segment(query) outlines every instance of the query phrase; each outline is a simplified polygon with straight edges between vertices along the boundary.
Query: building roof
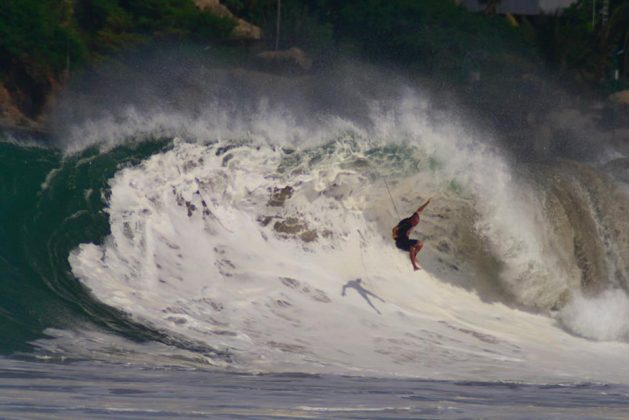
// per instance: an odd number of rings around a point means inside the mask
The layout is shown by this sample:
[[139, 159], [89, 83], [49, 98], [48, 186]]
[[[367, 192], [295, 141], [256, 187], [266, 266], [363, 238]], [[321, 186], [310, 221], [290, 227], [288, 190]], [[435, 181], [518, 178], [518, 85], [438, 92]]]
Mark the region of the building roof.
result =
[[[516, 15], [538, 15], [544, 13], [554, 13], [569, 6], [577, 0], [501, 0], [497, 7], [497, 13], [502, 14], [510, 13]], [[485, 9], [485, 4], [480, 2], [479, 0], [463, 0], [462, 3], [469, 11], [481, 11]]]

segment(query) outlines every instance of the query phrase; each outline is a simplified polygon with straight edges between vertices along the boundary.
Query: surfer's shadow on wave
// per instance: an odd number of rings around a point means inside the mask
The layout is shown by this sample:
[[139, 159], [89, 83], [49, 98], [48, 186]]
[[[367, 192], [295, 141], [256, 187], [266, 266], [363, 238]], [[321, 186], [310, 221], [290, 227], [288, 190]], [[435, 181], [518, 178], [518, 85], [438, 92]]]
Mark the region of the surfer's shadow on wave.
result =
[[341, 296], [346, 296], [346, 289], [355, 289], [356, 291], [369, 305], [372, 308], [381, 316], [381, 312], [375, 307], [370, 298], [371, 296], [379, 300], [383, 303], [385, 302], [384, 300], [372, 292], [363, 287], [361, 278], [356, 278], [358, 279], [348, 281], [342, 288]]

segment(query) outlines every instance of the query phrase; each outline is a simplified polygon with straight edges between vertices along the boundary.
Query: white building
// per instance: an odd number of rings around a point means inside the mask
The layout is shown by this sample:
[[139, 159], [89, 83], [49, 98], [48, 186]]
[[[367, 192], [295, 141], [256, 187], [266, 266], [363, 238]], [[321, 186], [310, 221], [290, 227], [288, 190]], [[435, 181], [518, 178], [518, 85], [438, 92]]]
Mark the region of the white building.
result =
[[[552, 14], [565, 8], [576, 2], [576, 0], [501, 0], [497, 8], [497, 13], [502, 14], [510, 13], [514, 15], [538, 15], [543, 13], [548, 14]], [[469, 11], [481, 11], [485, 9], [485, 4], [480, 2], [479, 0], [463, 0], [462, 3]]]

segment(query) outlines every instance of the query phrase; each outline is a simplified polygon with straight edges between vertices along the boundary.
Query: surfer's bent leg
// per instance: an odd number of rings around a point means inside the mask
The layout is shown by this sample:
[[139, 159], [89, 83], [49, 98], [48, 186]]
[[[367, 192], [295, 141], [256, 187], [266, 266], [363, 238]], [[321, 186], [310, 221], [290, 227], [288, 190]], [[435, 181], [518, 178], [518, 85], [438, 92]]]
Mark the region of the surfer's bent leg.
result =
[[416, 261], [416, 256], [418, 252], [422, 249], [423, 245], [423, 241], [419, 240], [413, 240], [406, 238], [402, 238], [397, 240], [396, 239], [396, 244], [397, 248], [401, 249], [401, 250], [409, 252], [410, 259], [413, 266], [414, 270], [419, 270], [420, 268]]
[[410, 252], [410, 256], [411, 262], [415, 271], [419, 270], [420, 268], [416, 260], [417, 253], [423, 248], [423, 241], [419, 240], [411, 247]]

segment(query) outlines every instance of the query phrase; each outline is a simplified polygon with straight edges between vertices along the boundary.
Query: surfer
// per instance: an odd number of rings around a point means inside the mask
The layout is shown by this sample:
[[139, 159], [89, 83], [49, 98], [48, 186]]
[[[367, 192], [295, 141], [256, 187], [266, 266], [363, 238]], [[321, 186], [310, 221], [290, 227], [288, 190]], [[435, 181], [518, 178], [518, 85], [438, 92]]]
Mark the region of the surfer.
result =
[[420, 222], [420, 215], [429, 203], [431, 199], [428, 199], [425, 203], [418, 208], [411, 216], [400, 221], [392, 230], [392, 235], [397, 247], [402, 250], [409, 252], [412, 265], [415, 271], [419, 270], [420, 268], [416, 260], [417, 253], [423, 248], [423, 241], [409, 238], [409, 234], [414, 227]]

